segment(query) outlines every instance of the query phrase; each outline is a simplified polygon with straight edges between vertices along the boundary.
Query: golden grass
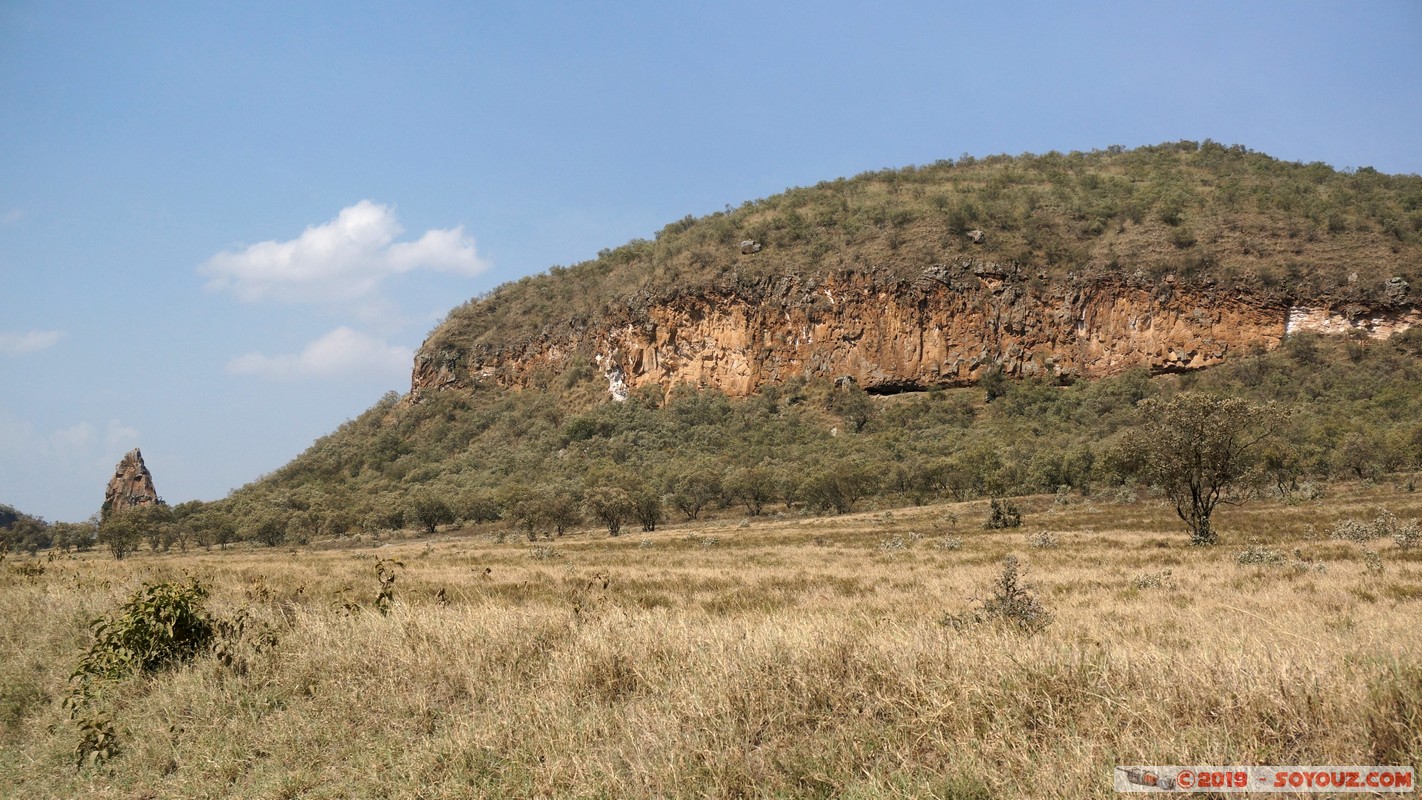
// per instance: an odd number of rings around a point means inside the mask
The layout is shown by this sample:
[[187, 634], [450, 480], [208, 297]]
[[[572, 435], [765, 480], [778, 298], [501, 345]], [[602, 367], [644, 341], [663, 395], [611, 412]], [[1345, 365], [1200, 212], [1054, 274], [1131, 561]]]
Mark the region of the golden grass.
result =
[[[1107, 797], [1115, 764], [1416, 764], [1422, 760], [1422, 559], [1382, 540], [1366, 545], [1306, 537], [1339, 516], [1371, 517], [1380, 505], [1413, 519], [1422, 507], [1417, 496], [1356, 488], [1319, 503], [1253, 505], [1223, 513], [1224, 545], [1195, 550], [1163, 505], [1087, 499], [1062, 508], [1043, 497], [1028, 502], [1024, 529], [983, 531], [984, 502], [833, 517], [706, 521], [612, 539], [588, 531], [549, 545], [465, 532], [391, 543], [143, 556], [117, 563], [97, 555], [51, 561], [40, 576], [0, 573], [0, 794], [19, 797], [922, 796], [961, 797]], [[103, 766], [73, 767], [77, 730], [60, 705], [68, 676], [88, 642], [86, 620], [116, 608], [142, 581], [197, 576], [213, 589], [209, 609], [222, 615], [243, 607], [278, 636], [274, 650], [247, 653], [245, 673], [206, 659], [150, 677], [127, 678], [107, 699], [123, 751]], [[1031, 638], [992, 624], [957, 629], [940, 623], [986, 590], [1007, 553], [1022, 558], [1054, 622]], [[390, 614], [375, 613], [375, 555], [402, 560]], [[1248, 538], [1299, 563], [1245, 567], [1234, 560]], [[1380, 552], [1383, 572], [1368, 571], [1366, 549]], [[1031, 546], [1041, 532], [1051, 532], [1057, 547]], [[938, 546], [949, 534], [962, 540], [960, 550]]]

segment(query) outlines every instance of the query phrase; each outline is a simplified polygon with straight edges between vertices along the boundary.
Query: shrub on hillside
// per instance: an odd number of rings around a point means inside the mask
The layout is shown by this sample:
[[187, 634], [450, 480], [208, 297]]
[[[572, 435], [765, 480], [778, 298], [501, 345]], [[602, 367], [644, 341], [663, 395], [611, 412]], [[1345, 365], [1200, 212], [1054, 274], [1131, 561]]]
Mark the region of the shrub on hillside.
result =
[[1003, 529], [1020, 527], [1022, 523], [1022, 513], [1015, 503], [1007, 499], [993, 498], [990, 503], [988, 516], [984, 523], [984, 529]]

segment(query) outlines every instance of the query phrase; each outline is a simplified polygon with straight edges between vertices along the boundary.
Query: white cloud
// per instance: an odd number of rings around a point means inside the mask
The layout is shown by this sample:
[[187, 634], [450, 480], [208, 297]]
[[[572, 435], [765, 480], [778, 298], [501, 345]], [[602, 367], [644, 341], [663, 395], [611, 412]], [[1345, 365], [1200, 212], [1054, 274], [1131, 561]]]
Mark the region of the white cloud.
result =
[[370, 295], [387, 277], [421, 268], [470, 276], [487, 269], [487, 262], [478, 256], [473, 238], [461, 228], [429, 230], [415, 242], [394, 242], [403, 231], [392, 209], [365, 199], [340, 211], [336, 218], [322, 225], [308, 227], [298, 238], [284, 242], [268, 241], [217, 254], [199, 267], [199, 272], [209, 278], [208, 289], [230, 291], [245, 301], [274, 299], [291, 302], [344, 302]]
[[[82, 421], [72, 426], [55, 431], [49, 435], [49, 443], [57, 453], [84, 452], [100, 442], [97, 427], [88, 421]], [[102, 439], [103, 450], [107, 453], [120, 448], [132, 447], [137, 443], [140, 434], [138, 430], [117, 420], [110, 420], [106, 425]]]
[[310, 343], [297, 354], [266, 355], [259, 353], [249, 353], [233, 359], [225, 366], [229, 373], [285, 380], [312, 377], [330, 378], [339, 377], [402, 377], [410, 368], [414, 352], [407, 348], [389, 344], [377, 338], [346, 327], [339, 327]]
[[82, 422], [70, 427], [59, 430], [50, 435], [51, 442], [59, 448], [67, 450], [78, 450], [86, 447], [94, 441], [95, 435], [94, 426], [87, 422]]
[[141, 434], [137, 429], [111, 419], [107, 425], [105, 437], [106, 446], [110, 450], [131, 448], [136, 445]]
[[0, 406], [0, 496], [0, 502], [9, 503], [26, 512], [59, 519], [80, 520], [97, 510], [103, 498], [103, 489], [121, 455], [138, 444], [139, 430], [113, 418], [105, 426], [84, 420], [60, 429], [39, 429]]
[[0, 332], [0, 354], [13, 356], [22, 355], [50, 348], [59, 342], [64, 335], [62, 331], [32, 331], [22, 333]]

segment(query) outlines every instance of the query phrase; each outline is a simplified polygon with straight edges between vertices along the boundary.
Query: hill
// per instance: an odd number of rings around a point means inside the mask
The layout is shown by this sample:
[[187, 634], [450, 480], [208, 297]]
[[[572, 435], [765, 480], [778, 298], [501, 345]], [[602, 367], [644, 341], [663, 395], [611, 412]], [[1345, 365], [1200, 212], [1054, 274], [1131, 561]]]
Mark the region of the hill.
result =
[[6, 552], [28, 551], [32, 553], [51, 544], [52, 538], [48, 525], [43, 519], [24, 513], [9, 505], [0, 504], [0, 560]]
[[583, 263], [507, 284], [452, 311], [418, 353], [409, 397], [391, 394], [283, 468], [214, 505], [186, 504], [175, 515], [209, 541], [246, 537], [275, 542], [463, 521], [514, 525], [533, 536], [587, 523], [603, 490], [640, 509], [647, 526], [723, 508], [737, 513], [800, 512], [1017, 493], [1131, 491], [1110, 460], [1113, 437], [1136, 421], [1138, 400], [1196, 389], [1283, 402], [1292, 413], [1271, 461], [1277, 492], [1344, 477], [1371, 479], [1422, 467], [1419, 333], [1409, 292], [1422, 264], [1422, 178], [1286, 163], [1237, 147], [1185, 142], [1141, 149], [960, 160], [823, 183], [664, 228], [654, 241], [635, 241]]
[[[1416, 321], [1407, 293], [1422, 264], [1422, 178], [1282, 162], [1240, 147], [1182, 142], [1133, 150], [962, 159], [835, 180], [668, 225], [655, 237], [601, 252], [596, 259], [507, 284], [452, 311], [419, 350], [412, 385], [417, 400], [429, 389], [494, 384], [523, 387], [546, 384], [553, 374], [594, 369], [605, 374], [610, 390], [686, 383], [742, 395], [792, 376], [853, 377], [872, 392], [969, 384], [1000, 368], [1010, 375], [1103, 376], [1141, 365], [1158, 372], [1220, 364], [1229, 349], [1276, 345], [1292, 325], [1347, 328], [1392, 313]], [[755, 242], [759, 251], [742, 253], [741, 242]]]
[[22, 520], [29, 517], [11, 506], [4, 504], [0, 504], [0, 529], [9, 529]]

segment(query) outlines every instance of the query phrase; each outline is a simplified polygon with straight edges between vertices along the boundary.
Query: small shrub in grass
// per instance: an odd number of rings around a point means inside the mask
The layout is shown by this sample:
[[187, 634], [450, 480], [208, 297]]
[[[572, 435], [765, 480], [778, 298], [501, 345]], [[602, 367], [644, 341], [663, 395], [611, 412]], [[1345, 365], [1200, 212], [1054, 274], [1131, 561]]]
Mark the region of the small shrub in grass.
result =
[[954, 551], [960, 550], [963, 545], [962, 539], [958, 537], [949, 535], [938, 539], [934, 544], [940, 549]]
[[1170, 569], [1160, 571], [1137, 574], [1132, 581], [1132, 585], [1137, 589], [1141, 590], [1161, 588], [1175, 588], [1175, 583]]
[[146, 584], [126, 601], [113, 618], [95, 620], [91, 625], [96, 638], [73, 675], [80, 683], [100, 679], [118, 679], [134, 672], [151, 672], [189, 660], [211, 644], [215, 630], [213, 621], [201, 608], [208, 591], [196, 579], [188, 583], [168, 583]]
[[246, 675], [253, 658], [264, 654], [276, 647], [278, 640], [277, 630], [270, 624], [255, 618], [247, 608], [242, 608], [230, 616], [217, 618], [213, 620], [215, 633], [211, 649], [216, 660], [226, 668], [239, 675]]
[[1002, 572], [991, 586], [991, 594], [982, 603], [982, 610], [989, 616], [1011, 624], [1027, 632], [1035, 633], [1045, 628], [1051, 621], [1051, 616], [1035, 594], [1034, 587], [1024, 581], [1025, 573], [1020, 568], [1018, 559], [1013, 555], [1004, 559]]
[[1310, 572], [1323, 573], [1327, 572], [1327, 565], [1325, 561], [1308, 559], [1298, 547], [1293, 550], [1293, 557], [1289, 564], [1290, 568], [1296, 573], [1302, 575]]
[[1337, 521], [1329, 533], [1329, 539], [1364, 542], [1370, 541], [1376, 537], [1373, 527], [1367, 523], [1352, 519], [1346, 519]]
[[380, 587], [375, 602], [376, 609], [383, 615], [388, 614], [394, 598], [394, 585], [396, 581], [396, 567], [404, 567], [403, 562], [389, 558], [383, 558], [376, 555], [374, 569]]
[[1025, 582], [1025, 570], [1021, 569], [1019, 560], [1014, 556], [1004, 558], [1002, 571], [990, 586], [990, 594], [985, 598], [974, 598], [979, 607], [964, 614], [949, 614], [940, 619], [941, 624], [960, 630], [973, 625], [988, 623], [1000, 623], [1028, 635], [1040, 632], [1051, 623], [1052, 617], [1035, 593], [1035, 587]]
[[76, 745], [74, 752], [77, 766], [94, 765], [100, 764], [116, 756], [120, 750], [117, 733], [110, 718], [102, 713], [77, 712], [72, 714], [80, 733], [80, 740]]
[[1372, 533], [1372, 526], [1357, 520], [1338, 520], [1328, 532], [1328, 539], [1339, 539], [1347, 541], [1370, 541], [1377, 538]]
[[1401, 524], [1393, 534], [1393, 541], [1398, 548], [1405, 550], [1412, 550], [1422, 544], [1422, 534], [1416, 521], [1410, 521]]
[[984, 529], [1003, 529], [1020, 527], [1022, 523], [1022, 514], [1016, 505], [1009, 500], [993, 498], [990, 503], [988, 519], [984, 522]]
[[1244, 565], [1269, 566], [1284, 564], [1287, 560], [1284, 554], [1272, 549], [1252, 544], [1236, 555], [1237, 564]]
[[908, 548], [908, 543], [903, 536], [896, 536], [883, 539], [879, 542], [877, 549], [882, 552], [902, 551]]
[[543, 561], [553, 560], [561, 557], [562, 554], [556, 549], [552, 547], [538, 547], [530, 551], [530, 555], [533, 559]]
[[95, 639], [70, 677], [73, 686], [65, 705], [79, 729], [80, 739], [74, 751], [78, 765], [102, 763], [117, 754], [119, 746], [113, 722], [97, 705], [104, 685], [137, 673], [150, 673], [189, 661], [212, 645], [217, 626], [201, 607], [208, 591], [197, 580], [186, 583], [147, 583], [131, 596], [112, 617], [96, 619], [91, 624]]
[[31, 560], [12, 565], [9, 570], [14, 574], [27, 579], [34, 580], [44, 575], [46, 569], [44, 563], [37, 560]]
[[1380, 555], [1377, 551], [1369, 549], [1364, 551], [1363, 555], [1365, 566], [1365, 571], [1371, 575], [1381, 575], [1384, 571], [1384, 565]]
[[1419, 537], [1416, 523], [1400, 521], [1393, 512], [1383, 509], [1371, 524], [1350, 518], [1338, 521], [1328, 535], [1332, 539], [1364, 543], [1383, 537], [1393, 538], [1396, 543], [1400, 535], [1405, 539], [1410, 537], [1415, 543]]
[[1030, 537], [1028, 542], [1031, 547], [1042, 549], [1053, 549], [1059, 546], [1059, 542], [1055, 535], [1049, 532], [1040, 532]]
[[1380, 511], [1378, 516], [1373, 523], [1374, 532], [1378, 538], [1394, 538], [1410, 525], [1415, 531], [1415, 523], [1404, 522], [1391, 512], [1385, 509]]

